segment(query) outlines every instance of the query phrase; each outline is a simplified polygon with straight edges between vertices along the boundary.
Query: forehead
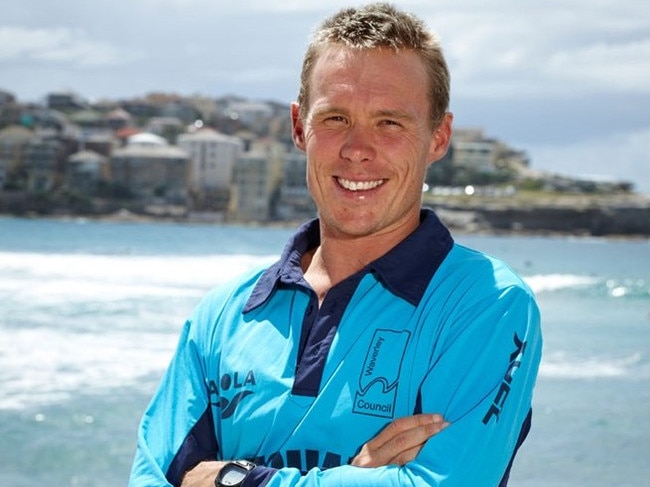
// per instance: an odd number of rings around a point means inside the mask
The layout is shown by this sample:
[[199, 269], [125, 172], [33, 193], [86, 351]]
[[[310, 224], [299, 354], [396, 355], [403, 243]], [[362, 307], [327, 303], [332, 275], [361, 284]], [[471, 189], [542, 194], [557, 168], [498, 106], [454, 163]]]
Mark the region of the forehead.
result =
[[324, 48], [316, 60], [311, 74], [310, 93], [312, 107], [325, 99], [331, 101], [341, 101], [345, 99], [359, 103], [376, 103], [380, 101], [421, 105], [428, 107], [428, 91], [429, 82], [426, 68], [423, 61], [414, 51], [406, 49], [397, 51], [390, 48], [354, 49], [338, 45], [331, 45]]

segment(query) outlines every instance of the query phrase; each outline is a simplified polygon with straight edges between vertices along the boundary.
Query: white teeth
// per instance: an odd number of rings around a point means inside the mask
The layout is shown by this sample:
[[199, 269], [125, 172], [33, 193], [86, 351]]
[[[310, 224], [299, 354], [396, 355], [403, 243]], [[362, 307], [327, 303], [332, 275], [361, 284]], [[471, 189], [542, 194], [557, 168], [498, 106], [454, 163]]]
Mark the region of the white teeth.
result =
[[364, 191], [368, 190], [373, 189], [383, 184], [384, 180], [370, 181], [353, 181], [345, 179], [339, 178], [337, 179], [339, 183], [343, 188], [352, 191]]

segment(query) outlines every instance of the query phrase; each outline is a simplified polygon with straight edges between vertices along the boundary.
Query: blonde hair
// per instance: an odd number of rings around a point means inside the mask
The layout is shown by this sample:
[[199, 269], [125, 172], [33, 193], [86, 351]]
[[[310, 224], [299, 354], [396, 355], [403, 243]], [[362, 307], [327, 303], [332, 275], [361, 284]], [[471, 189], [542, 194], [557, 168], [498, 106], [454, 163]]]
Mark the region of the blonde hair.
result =
[[310, 79], [313, 68], [320, 54], [329, 46], [336, 44], [358, 50], [381, 48], [390, 48], [395, 50], [410, 49], [419, 55], [426, 67], [430, 82], [429, 92], [432, 127], [437, 127], [449, 109], [450, 87], [450, 77], [448, 68], [437, 36], [427, 28], [424, 22], [410, 13], [402, 11], [387, 3], [373, 3], [363, 7], [344, 9], [326, 19], [315, 33], [306, 51], [303, 61], [298, 99], [301, 117], [305, 118], [309, 105]]

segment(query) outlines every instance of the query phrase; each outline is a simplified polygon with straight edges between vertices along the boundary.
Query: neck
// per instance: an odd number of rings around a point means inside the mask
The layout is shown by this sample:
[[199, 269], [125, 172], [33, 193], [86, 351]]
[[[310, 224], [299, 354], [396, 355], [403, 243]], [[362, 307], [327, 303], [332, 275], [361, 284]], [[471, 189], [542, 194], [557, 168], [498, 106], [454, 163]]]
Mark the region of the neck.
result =
[[321, 226], [321, 241], [319, 246], [306, 253], [302, 262], [305, 280], [309, 283], [317, 294], [321, 303], [329, 289], [345, 279], [358, 272], [375, 260], [384, 255], [411, 233], [412, 229], [407, 232], [390, 232], [359, 237], [342, 237], [333, 235]]

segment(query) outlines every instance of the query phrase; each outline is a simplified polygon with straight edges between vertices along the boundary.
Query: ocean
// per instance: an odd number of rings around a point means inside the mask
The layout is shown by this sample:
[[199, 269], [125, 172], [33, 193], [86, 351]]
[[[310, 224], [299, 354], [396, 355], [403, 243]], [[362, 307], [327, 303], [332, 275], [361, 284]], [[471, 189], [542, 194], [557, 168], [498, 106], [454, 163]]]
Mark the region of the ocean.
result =
[[[0, 218], [0, 487], [54, 486], [115, 487], [126, 485], [136, 441], [136, 429], [142, 413], [172, 353], [184, 319], [208, 289], [253, 265], [276, 258], [293, 229], [153, 222], [100, 222], [81, 219], [61, 220]], [[536, 291], [542, 311], [545, 341], [544, 354], [534, 401], [533, 429], [516, 460], [509, 484], [514, 487], [638, 487], [650, 485], [650, 270], [650, 240], [621, 240], [557, 237], [456, 235], [457, 241], [508, 261]]]

